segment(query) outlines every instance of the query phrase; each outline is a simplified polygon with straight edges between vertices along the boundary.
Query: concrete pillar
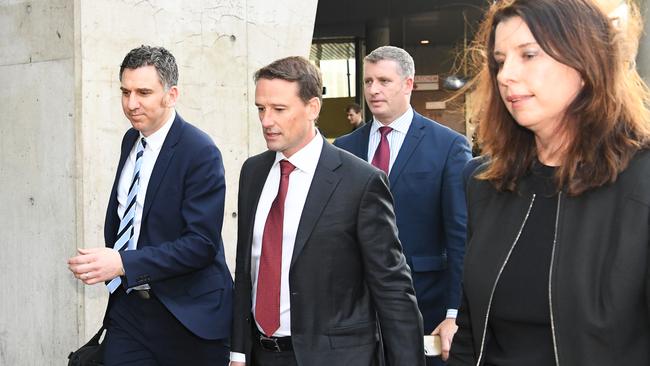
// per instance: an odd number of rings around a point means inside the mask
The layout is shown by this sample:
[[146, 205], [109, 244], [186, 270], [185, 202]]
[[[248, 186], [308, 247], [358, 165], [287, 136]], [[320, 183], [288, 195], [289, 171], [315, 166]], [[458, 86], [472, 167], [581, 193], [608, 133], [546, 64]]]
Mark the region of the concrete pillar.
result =
[[366, 53], [370, 53], [375, 49], [381, 46], [385, 46], [390, 44], [390, 28], [389, 21], [386, 17], [369, 21], [366, 24]]
[[239, 168], [246, 158], [265, 149], [254, 104], [253, 71], [277, 58], [289, 55], [308, 55], [318, 0], [244, 0], [238, 1], [92, 0], [15, 0], [0, 3], [0, 81], [6, 90], [0, 104], [4, 116], [0, 119], [0, 201], [2, 205], [0, 212], [0, 269], [0, 365], [36, 365], [65, 364], [68, 352], [87, 340], [98, 328], [107, 298], [104, 286], [84, 287], [67, 271], [66, 260], [79, 247], [103, 246], [103, 222], [110, 188], [115, 174], [121, 138], [130, 125], [121, 112], [118, 75], [120, 61], [129, 50], [142, 44], [162, 45], [177, 57], [181, 95], [177, 109], [182, 116], [210, 134], [222, 151], [226, 170], [227, 194], [223, 236], [228, 260], [233, 272], [236, 234], [236, 199]]
[[[376, 19], [366, 22], [365, 36], [365, 47], [360, 48], [364, 51], [360, 54], [360, 60], [358, 63], [357, 74], [361, 80], [363, 77], [363, 58], [368, 54], [377, 48], [383, 46], [390, 45], [390, 26], [388, 18], [379, 18], [381, 19]], [[358, 90], [358, 94], [360, 97], [360, 105], [364, 107], [364, 115], [366, 120], [373, 115], [365, 102], [365, 98], [363, 92], [363, 83], [360, 83], [360, 87]]]
[[641, 0], [639, 3], [641, 12], [644, 22], [644, 28], [639, 45], [639, 49], [636, 60], [637, 69], [641, 76], [642, 76], [646, 83], [650, 83], [650, 0]]
[[31, 365], [64, 364], [64, 355], [78, 344], [78, 320], [83, 310], [79, 305], [83, 297], [66, 269], [65, 258], [73, 253], [78, 241], [79, 209], [77, 155], [81, 147], [76, 144], [75, 118], [74, 7], [70, 0], [54, 0], [37, 2], [19, 1], [3, 2], [0, 8], [0, 83], [5, 90], [0, 101], [2, 116], [0, 120], [0, 227], [0, 269], [0, 365]]

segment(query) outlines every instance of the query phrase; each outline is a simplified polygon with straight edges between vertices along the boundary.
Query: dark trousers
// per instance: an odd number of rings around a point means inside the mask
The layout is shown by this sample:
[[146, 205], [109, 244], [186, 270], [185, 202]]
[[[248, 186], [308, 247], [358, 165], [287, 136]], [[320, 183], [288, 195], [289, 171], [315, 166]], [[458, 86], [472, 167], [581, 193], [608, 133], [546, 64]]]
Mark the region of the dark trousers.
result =
[[256, 332], [253, 332], [253, 341], [251, 366], [296, 366], [298, 365], [293, 351], [275, 352], [268, 351], [260, 347], [259, 338], [256, 338]]
[[180, 323], [153, 294], [149, 299], [143, 299], [135, 291], [127, 294], [120, 288], [115, 296], [109, 315], [109, 323], [106, 335], [105, 346], [105, 366], [112, 366], [178, 366], [183, 365], [204, 366], [227, 366], [229, 361], [229, 348], [226, 340], [207, 340], [197, 337]]
[[426, 357], [426, 365], [429, 366], [445, 366], [446, 364], [447, 363], [443, 362], [440, 356], [435, 356], [437, 357]]

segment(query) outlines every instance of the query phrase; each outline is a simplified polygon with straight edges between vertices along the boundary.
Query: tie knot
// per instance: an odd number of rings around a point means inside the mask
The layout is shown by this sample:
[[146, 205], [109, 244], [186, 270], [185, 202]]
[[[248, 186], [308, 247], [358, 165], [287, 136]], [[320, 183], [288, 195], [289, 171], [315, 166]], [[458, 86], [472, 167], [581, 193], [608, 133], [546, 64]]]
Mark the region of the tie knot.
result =
[[379, 128], [379, 131], [382, 137], [382, 138], [386, 136], [393, 130], [391, 127], [385, 126], [383, 126]]
[[281, 175], [286, 176], [284, 175], [289, 175], [295, 168], [295, 166], [288, 161], [283, 159], [280, 162]]
[[146, 148], [147, 143], [144, 137], [142, 137], [141, 140], [142, 147], [143, 149]]

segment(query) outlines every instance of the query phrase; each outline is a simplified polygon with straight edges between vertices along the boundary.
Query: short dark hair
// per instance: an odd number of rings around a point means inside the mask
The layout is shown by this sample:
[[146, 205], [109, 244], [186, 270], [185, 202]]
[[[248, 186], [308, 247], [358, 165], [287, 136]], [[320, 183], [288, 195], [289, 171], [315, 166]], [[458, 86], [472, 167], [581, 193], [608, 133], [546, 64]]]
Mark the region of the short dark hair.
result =
[[356, 114], [361, 113], [361, 107], [359, 104], [355, 103], [350, 103], [352, 104], [347, 105], [345, 109], [346, 112], [353, 110]]
[[316, 97], [322, 100], [322, 78], [319, 69], [305, 58], [298, 56], [292, 56], [277, 60], [255, 72], [254, 77], [255, 84], [261, 79], [266, 79], [270, 80], [277, 79], [298, 83], [298, 94], [302, 101], [306, 103], [313, 98]]
[[132, 49], [125, 57], [120, 67], [119, 77], [121, 82], [124, 69], [135, 69], [146, 66], [154, 66], [158, 74], [160, 82], [166, 90], [177, 85], [178, 79], [178, 68], [174, 57], [169, 51], [162, 47], [154, 47], [143, 45], [139, 47]]

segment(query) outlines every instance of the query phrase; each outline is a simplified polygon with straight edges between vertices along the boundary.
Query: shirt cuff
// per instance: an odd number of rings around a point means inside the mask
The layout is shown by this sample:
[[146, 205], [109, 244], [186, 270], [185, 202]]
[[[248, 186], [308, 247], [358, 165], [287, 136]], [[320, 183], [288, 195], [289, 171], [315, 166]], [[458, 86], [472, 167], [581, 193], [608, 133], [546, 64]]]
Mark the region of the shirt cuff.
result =
[[457, 318], [458, 310], [456, 309], [448, 309], [446, 314], [446, 318], [450, 318], [455, 319]]
[[230, 361], [233, 362], [240, 362], [245, 363], [246, 361], [246, 359], [245, 354], [236, 352], [230, 352]]

